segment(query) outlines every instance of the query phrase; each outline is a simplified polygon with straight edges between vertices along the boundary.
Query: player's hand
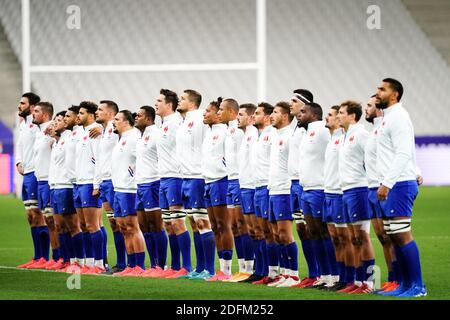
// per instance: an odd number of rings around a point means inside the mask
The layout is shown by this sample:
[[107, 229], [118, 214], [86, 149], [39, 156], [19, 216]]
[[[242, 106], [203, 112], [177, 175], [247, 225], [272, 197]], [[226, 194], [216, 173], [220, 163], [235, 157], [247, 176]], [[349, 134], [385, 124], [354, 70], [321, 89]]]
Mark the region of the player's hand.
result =
[[18, 163], [16, 166], [18, 173], [23, 176], [24, 175], [24, 171], [22, 163]]
[[99, 137], [102, 133], [102, 128], [100, 127], [95, 127], [89, 130], [89, 138], [95, 139], [95, 138]]
[[100, 193], [99, 189], [93, 189], [92, 194], [93, 197], [97, 197], [101, 194]]
[[387, 199], [388, 195], [388, 194], [390, 190], [389, 188], [383, 185], [381, 185], [378, 190], [377, 193], [378, 200], [383, 201]]
[[420, 175], [418, 175], [417, 178], [417, 182], [419, 186], [423, 184], [423, 177]]

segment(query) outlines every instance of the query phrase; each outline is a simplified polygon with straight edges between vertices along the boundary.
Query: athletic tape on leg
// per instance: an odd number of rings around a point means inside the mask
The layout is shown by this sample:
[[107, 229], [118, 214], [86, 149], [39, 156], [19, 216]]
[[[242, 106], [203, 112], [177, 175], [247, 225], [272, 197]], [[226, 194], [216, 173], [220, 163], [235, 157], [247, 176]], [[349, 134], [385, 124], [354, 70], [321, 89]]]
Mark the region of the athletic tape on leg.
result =
[[386, 224], [385, 226], [386, 234], [397, 234], [401, 233], [408, 232], [411, 230], [411, 219], [403, 219], [401, 220], [390, 220], [389, 223], [389, 229], [386, 229]]

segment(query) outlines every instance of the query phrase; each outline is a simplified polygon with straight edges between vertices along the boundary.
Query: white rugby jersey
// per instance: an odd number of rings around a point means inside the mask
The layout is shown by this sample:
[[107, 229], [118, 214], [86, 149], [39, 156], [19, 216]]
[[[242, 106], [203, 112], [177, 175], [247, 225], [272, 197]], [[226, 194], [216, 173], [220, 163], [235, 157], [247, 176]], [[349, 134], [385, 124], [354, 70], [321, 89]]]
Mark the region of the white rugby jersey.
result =
[[298, 122], [296, 118], [291, 122], [292, 136], [290, 140], [288, 165], [289, 175], [291, 180], [299, 180], [299, 160], [301, 155], [300, 150], [300, 144], [306, 132], [305, 128], [299, 128], [297, 125]]
[[325, 151], [330, 139], [330, 135], [329, 131], [325, 126], [325, 121], [316, 121], [308, 124], [306, 133], [300, 144], [301, 155], [299, 165], [300, 182], [305, 191], [312, 190], [324, 190], [324, 169]]
[[342, 145], [341, 145], [339, 153], [339, 170], [341, 186], [343, 191], [355, 188], [363, 187], [367, 187], [368, 183], [364, 164], [365, 148], [369, 133], [367, 132], [362, 124], [353, 124], [349, 126], [348, 130], [341, 138]]
[[137, 193], [137, 185], [135, 177], [136, 165], [136, 148], [137, 142], [140, 136], [140, 132], [134, 128], [123, 133], [112, 151], [112, 180], [115, 192], [130, 193]]
[[94, 184], [95, 167], [98, 160], [99, 145], [101, 137], [100, 136], [94, 139], [89, 137], [89, 130], [99, 125], [94, 122], [94, 123], [84, 128], [83, 127], [77, 130], [77, 135], [80, 135], [77, 139], [75, 155], [75, 162], [76, 184]]
[[342, 128], [334, 130], [325, 152], [324, 167], [324, 188], [326, 193], [338, 194], [342, 194], [342, 190], [340, 181], [339, 166], [339, 152], [342, 142], [341, 140], [344, 133]]
[[71, 138], [72, 132], [71, 130], [65, 130], [61, 135], [58, 141], [54, 143], [52, 148], [51, 155], [51, 159], [49, 181], [50, 186], [54, 189], [73, 188], [72, 180], [69, 174], [68, 169], [66, 165], [66, 158], [71, 156], [67, 152], [68, 142]]
[[68, 176], [72, 183], [76, 183], [76, 145], [84, 130], [82, 126], [74, 126], [72, 129], [71, 134], [66, 141], [66, 153], [67, 155], [65, 160], [67, 171]]
[[209, 183], [217, 181], [227, 176], [227, 164], [225, 158], [225, 142], [227, 135], [227, 126], [224, 124], [214, 124], [207, 130], [205, 138], [203, 142], [202, 151], [202, 173], [206, 183]]
[[378, 117], [373, 120], [374, 129], [370, 133], [366, 143], [365, 152], [365, 166], [368, 182], [369, 188], [379, 187], [380, 183], [379, 180], [379, 176], [377, 170], [377, 141], [379, 130], [379, 126], [382, 121], [382, 117]]
[[176, 147], [177, 157], [180, 162], [181, 171], [183, 178], [202, 179], [202, 146], [204, 137], [208, 127], [203, 122], [203, 116], [204, 110], [194, 110], [186, 113], [186, 116], [178, 129], [176, 136]]
[[16, 165], [21, 162], [25, 173], [26, 174], [34, 171], [34, 144], [37, 132], [39, 132], [38, 126], [32, 123], [33, 119], [31, 115], [29, 115], [20, 123], [19, 128], [19, 137], [17, 142], [16, 151], [15, 158], [16, 156]]
[[239, 162], [238, 155], [239, 151], [244, 135], [243, 130], [239, 129], [237, 120], [233, 120], [228, 123], [227, 137], [225, 143], [225, 157], [227, 161], [227, 169], [228, 179], [230, 180], [239, 179]]
[[48, 181], [50, 164], [51, 152], [52, 145], [55, 140], [47, 134], [44, 133], [47, 128], [53, 121], [49, 121], [40, 125], [39, 126], [39, 130], [36, 134], [36, 138], [34, 144], [34, 161], [35, 175], [38, 181]]
[[255, 167], [254, 150], [258, 137], [258, 132], [257, 128], [252, 125], [248, 125], [246, 129], [239, 151], [238, 155], [239, 163], [239, 183], [241, 188], [251, 189], [255, 189], [255, 184], [254, 169]]
[[158, 129], [155, 124], [150, 126], [146, 127], [145, 131], [140, 135], [137, 141], [136, 146], [136, 173], [135, 178], [137, 184], [141, 184], [150, 183], [159, 180], [158, 169], [158, 160], [156, 144], [157, 139], [158, 135]]
[[118, 134], [114, 133], [113, 121], [109, 121], [107, 125], [103, 130], [99, 144], [98, 158], [96, 162], [95, 168], [94, 189], [98, 189], [102, 181], [111, 179], [112, 174], [111, 169], [111, 158], [112, 151], [119, 138]]
[[270, 157], [271, 151], [271, 146], [274, 136], [276, 136], [276, 130], [273, 126], [269, 125], [260, 133], [257, 142], [255, 143], [254, 154], [255, 164], [253, 169], [254, 171], [255, 187], [267, 186], [269, 182]]
[[268, 187], [270, 195], [290, 194], [291, 181], [288, 170], [288, 165], [290, 141], [292, 137], [292, 130], [290, 126], [287, 126], [276, 131], [271, 148], [270, 160], [269, 179]]
[[415, 144], [414, 129], [409, 115], [400, 102], [389, 108], [384, 110], [384, 116], [381, 124], [379, 127], [379, 133], [377, 143], [377, 169], [379, 176], [379, 180], [381, 184], [389, 188], [393, 187], [395, 183], [403, 181], [409, 181], [416, 180], [416, 163]]
[[159, 174], [161, 178], [181, 178], [180, 158], [178, 160], [176, 149], [176, 135], [182, 120], [181, 116], [177, 113], [173, 113], [163, 119], [163, 123], [159, 130], [159, 134], [157, 140], [158, 168]]

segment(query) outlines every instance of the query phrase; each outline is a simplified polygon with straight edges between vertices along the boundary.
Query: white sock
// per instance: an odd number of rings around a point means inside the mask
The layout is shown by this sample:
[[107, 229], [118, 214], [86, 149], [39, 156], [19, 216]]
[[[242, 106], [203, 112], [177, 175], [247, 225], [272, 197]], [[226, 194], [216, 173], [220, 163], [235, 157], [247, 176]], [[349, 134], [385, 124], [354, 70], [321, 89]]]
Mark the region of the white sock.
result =
[[86, 258], [85, 261], [86, 266], [89, 267], [94, 267], [94, 258]]
[[293, 276], [298, 277], [299, 273], [298, 275], [298, 270], [291, 270], [290, 272], [290, 276]]
[[280, 268], [279, 271], [281, 275], [285, 275], [285, 268]]
[[94, 263], [96, 267], [100, 268], [104, 268], [104, 266], [103, 259], [99, 260], [95, 260], [95, 263]]
[[239, 271], [240, 273], [244, 273], [246, 271], [245, 260], [243, 259], [238, 259]]
[[227, 275], [231, 275], [231, 272], [232, 260], [224, 260], [224, 268], [223, 272]]
[[271, 278], [275, 278], [278, 274], [278, 267], [276, 266], [269, 266], [269, 277]]
[[362, 282], [360, 281], [355, 281], [355, 285], [358, 285], [356, 286], [361, 287], [362, 286]]
[[74, 264], [75, 263], [77, 259], [75, 258], [70, 258], [70, 264]]
[[254, 260], [247, 260], [249, 261], [245, 261], [245, 272], [249, 274], [252, 274], [253, 272]]
[[76, 258], [77, 263], [81, 266], [84, 266], [85, 264], [85, 259], [83, 258]]
[[224, 261], [226, 260], [222, 259], [219, 259], [220, 271], [224, 272]]
[[365, 284], [371, 289], [373, 289], [374, 285], [374, 282], [372, 281], [364, 281]]

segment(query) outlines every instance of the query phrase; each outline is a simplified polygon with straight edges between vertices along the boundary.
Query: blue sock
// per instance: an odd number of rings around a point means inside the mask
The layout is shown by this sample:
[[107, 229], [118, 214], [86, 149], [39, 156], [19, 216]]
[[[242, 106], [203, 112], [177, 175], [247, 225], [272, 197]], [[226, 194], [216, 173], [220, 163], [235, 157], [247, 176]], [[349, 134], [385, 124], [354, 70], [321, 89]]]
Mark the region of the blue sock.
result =
[[218, 257], [219, 259], [223, 259], [223, 250], [219, 250], [221, 251], [217, 251]]
[[242, 244], [243, 244], [244, 257], [245, 261], [250, 261], [254, 260], [254, 250], [252, 240], [249, 235], [250, 234], [243, 234], [245, 235], [241, 235]]
[[264, 276], [268, 276], [269, 269], [268, 258], [267, 244], [266, 244], [265, 240], [260, 240], [261, 259], [261, 263], [262, 275]]
[[39, 227], [31, 227], [31, 233], [33, 242], [34, 250], [34, 255], [33, 259], [35, 260], [39, 260], [42, 256], [42, 251], [40, 242], [39, 231]]
[[196, 266], [195, 270], [198, 274], [199, 273], [206, 269], [205, 268], [205, 253], [203, 248], [201, 236], [199, 232], [193, 232], [194, 245], [196, 258]]
[[180, 250], [177, 237], [175, 234], [171, 234], [173, 235], [169, 235], [169, 242], [171, 253], [171, 268], [174, 270], [178, 271], [180, 268], [181, 261], [180, 260]]
[[403, 246], [399, 247], [399, 249], [402, 253], [404, 263], [407, 270], [408, 277], [409, 279], [410, 285], [416, 285], [420, 287], [423, 287], [422, 273], [421, 269], [420, 256], [417, 244], [414, 240]]
[[270, 266], [274, 267], [279, 265], [279, 246], [275, 243], [269, 243], [267, 244], [266, 244], [268, 256], [268, 266]]
[[233, 250], [224, 250], [222, 251], [223, 255], [223, 259], [226, 260], [232, 260], [232, 258]]
[[152, 246], [152, 234], [147, 232], [143, 233], [143, 234], [146, 246], [150, 260], [150, 266], [152, 267], [156, 266], [156, 261], [155, 257], [153, 253]]
[[375, 265], [375, 260], [373, 259], [369, 260], [364, 260], [362, 261], [362, 265], [364, 272], [365, 276], [364, 280], [366, 281], [370, 279], [368, 278], [371, 278], [374, 272], [373, 266]]
[[242, 237], [240, 236], [235, 236], [234, 239], [235, 248], [237, 257], [239, 259], [244, 259], [244, 251]]
[[61, 248], [62, 250], [61, 246], [58, 248], [52, 249], [52, 258], [54, 261], [58, 261], [61, 257]]
[[278, 250], [277, 249], [278, 255], [278, 264], [280, 268], [285, 268], [284, 252], [283, 249], [284, 246], [280, 244], [277, 244]]
[[89, 232], [83, 232], [83, 238], [85, 249], [85, 254], [86, 258], [94, 258], [94, 253], [91, 236]]
[[167, 258], [168, 238], [165, 230], [162, 231], [158, 232], [157, 231], [154, 235], [156, 248], [157, 248], [157, 262], [159, 267], [163, 269], [164, 269], [166, 262]]
[[186, 231], [181, 234], [177, 236], [177, 239], [181, 253], [182, 259], [182, 267], [188, 271], [189, 273], [192, 269], [191, 254], [191, 241], [190, 236], [188, 231]]
[[136, 261], [136, 266], [139, 266], [140, 268], [145, 270], [145, 252], [134, 253]]
[[156, 233], [151, 231], [150, 236], [151, 254], [150, 259], [154, 261], [154, 265], [151, 265], [152, 268], [155, 268], [157, 265], [157, 254], [156, 237]]
[[101, 230], [99, 230], [95, 232], [90, 234], [91, 236], [92, 244], [94, 251], [94, 258], [97, 262], [97, 260], [102, 260], [103, 258], [103, 235]]
[[313, 252], [315, 259], [317, 268], [317, 272], [318, 276], [323, 275], [325, 274], [323, 270], [322, 269], [322, 265], [321, 261], [323, 261], [320, 259], [321, 253], [320, 246], [321, 248], [321, 241], [320, 239], [318, 240], [310, 240], [312, 245]]
[[397, 260], [396, 260], [392, 262], [392, 266], [393, 272], [392, 270], [394, 277], [394, 281], [396, 281], [398, 283], [402, 283], [403, 280], [402, 277], [399, 264]]
[[321, 240], [317, 240], [318, 250], [319, 255], [318, 256], [318, 260], [320, 267], [321, 271], [321, 275], [329, 275], [331, 274], [331, 270], [330, 265], [328, 262], [326, 245], [324, 239], [319, 239]]
[[301, 240], [302, 247], [306, 262], [308, 266], [308, 273], [309, 273], [308, 277], [311, 278], [315, 278], [319, 276], [317, 263], [316, 260], [316, 256], [314, 252], [313, 245], [313, 241], [311, 240]]
[[254, 274], [259, 275], [263, 275], [263, 268], [261, 244], [262, 240], [253, 240], [254, 252], [255, 256], [254, 273]]
[[298, 271], [298, 248], [296, 243], [295, 241], [290, 244], [286, 246], [287, 256], [288, 254], [289, 260], [289, 269], [292, 271]]
[[289, 255], [287, 248], [287, 246], [283, 245], [281, 245], [281, 248], [283, 255], [284, 268], [290, 270], [290, 266]]
[[75, 258], [75, 253], [71, 235], [70, 234], [69, 232], [68, 232], [64, 234], [64, 238], [65, 246], [67, 253], [66, 253], [68, 260], [68, 262], [71, 258]]
[[404, 260], [403, 254], [399, 247], [395, 245], [394, 246], [394, 247], [396, 258], [398, 272], [399, 276], [400, 274], [401, 282], [399, 282], [402, 286], [409, 287], [410, 285], [409, 275], [408, 275]]
[[365, 271], [362, 265], [356, 268], [356, 281], [364, 282], [363, 281], [365, 280]]
[[337, 262], [339, 273], [339, 282], [342, 283], [346, 283], [346, 279], [345, 270], [346, 270], [344, 262]]
[[128, 260], [128, 267], [133, 268], [136, 266], [136, 254], [134, 253], [132, 254], [127, 254]]
[[214, 267], [215, 259], [215, 254], [216, 246], [214, 233], [211, 231], [200, 235], [202, 241], [202, 245], [204, 254], [204, 261], [205, 269], [212, 275], [216, 274], [215, 273], [215, 265]]
[[43, 257], [47, 260], [49, 260], [50, 242], [49, 231], [47, 226], [42, 226], [38, 227], [39, 232], [40, 244], [41, 244], [42, 256]]
[[78, 259], [82, 259], [85, 258], [85, 253], [84, 238], [84, 234], [81, 232], [72, 237], [72, 241], [75, 253], [75, 257]]
[[[59, 235], [58, 233], [58, 238], [60, 245], [60, 256], [63, 260], [65, 262], [69, 261], [68, 252], [67, 247], [65, 234], [61, 233]], [[54, 259], [54, 254], [53, 257]], [[56, 259], [55, 261], [57, 261]]]
[[101, 226], [100, 231], [101, 229], [102, 235], [103, 246], [102, 251], [103, 255], [103, 259], [106, 263], [108, 254], [107, 251], [107, 234], [106, 230], [104, 226]]
[[345, 269], [346, 279], [346, 283], [354, 283], [355, 281], [356, 269], [357, 268], [353, 267], [346, 266]]
[[392, 282], [395, 281], [394, 271], [393, 273], [393, 271], [389, 271], [388, 274], [388, 282]]
[[124, 269], [126, 266], [126, 249], [123, 234], [119, 231], [117, 231], [113, 233], [115, 246], [117, 263], [116, 262], [117, 267]]
[[338, 275], [338, 272], [336, 260], [335, 249], [333, 244], [331, 238], [325, 238], [324, 241], [326, 249], [328, 263], [330, 267], [331, 274], [335, 276]]

